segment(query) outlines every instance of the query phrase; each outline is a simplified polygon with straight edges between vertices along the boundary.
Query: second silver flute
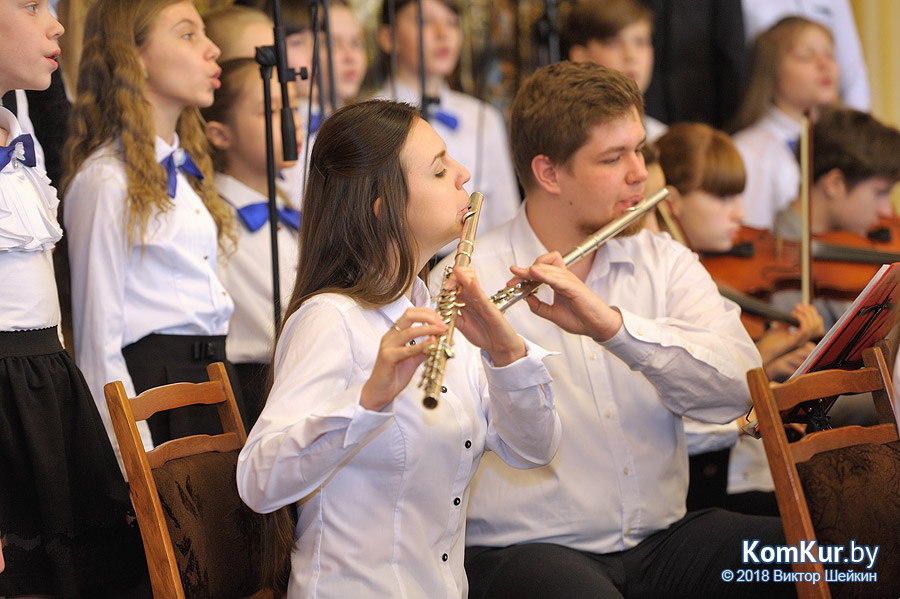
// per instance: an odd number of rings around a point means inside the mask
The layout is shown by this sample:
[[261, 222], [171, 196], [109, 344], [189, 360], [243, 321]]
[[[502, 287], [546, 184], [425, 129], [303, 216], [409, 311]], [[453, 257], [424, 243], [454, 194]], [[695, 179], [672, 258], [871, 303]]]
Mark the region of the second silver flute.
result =
[[[593, 234], [563, 256], [563, 262], [567, 268], [618, 234], [654, 207], [669, 195], [668, 189], [664, 188], [626, 210], [622, 216], [612, 221]], [[527, 279], [513, 286], [504, 288], [491, 296], [492, 302], [503, 312], [520, 300], [534, 293], [541, 283]]]

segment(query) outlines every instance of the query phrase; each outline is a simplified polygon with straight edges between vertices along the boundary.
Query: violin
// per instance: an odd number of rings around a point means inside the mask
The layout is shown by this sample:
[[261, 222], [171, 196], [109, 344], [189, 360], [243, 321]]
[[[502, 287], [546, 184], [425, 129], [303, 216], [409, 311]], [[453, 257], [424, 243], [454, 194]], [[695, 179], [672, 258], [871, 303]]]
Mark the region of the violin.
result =
[[[797, 287], [801, 273], [800, 256], [801, 242], [784, 240], [767, 231], [742, 226], [734, 248], [727, 253], [704, 253], [701, 260], [714, 279], [724, 281], [736, 289], [758, 298], [765, 297], [778, 290]], [[838, 231], [813, 237], [811, 244], [812, 265], [811, 282], [815, 295], [840, 299], [854, 299], [869, 282], [882, 264], [900, 261], [900, 226], [893, 243], [882, 243], [847, 231]]]
[[706, 255], [704, 264], [713, 276], [726, 281], [741, 291], [757, 296], [766, 295], [785, 287], [800, 287], [804, 302], [810, 302], [813, 294], [852, 301], [869, 282], [882, 264], [900, 261], [900, 218], [882, 219], [875, 231], [867, 237], [845, 231], [836, 231], [820, 235], [812, 235], [810, 231], [810, 194], [813, 186], [812, 165], [813, 147], [809, 113], [802, 120], [800, 149], [801, 185], [799, 201], [802, 224], [802, 237], [800, 241], [784, 241], [767, 231], [743, 227], [739, 236], [737, 245], [729, 252], [733, 257]]

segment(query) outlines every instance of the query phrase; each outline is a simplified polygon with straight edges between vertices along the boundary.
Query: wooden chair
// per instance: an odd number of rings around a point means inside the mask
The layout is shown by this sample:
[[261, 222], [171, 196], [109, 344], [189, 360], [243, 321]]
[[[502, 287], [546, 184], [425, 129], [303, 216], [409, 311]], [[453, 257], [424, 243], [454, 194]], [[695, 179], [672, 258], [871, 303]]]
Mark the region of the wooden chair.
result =
[[[900, 445], [897, 438], [900, 419], [888, 367], [879, 346], [863, 352], [864, 367], [856, 370], [828, 370], [806, 374], [781, 384], [770, 382], [762, 368], [751, 370], [747, 377], [775, 487], [775, 491], [788, 546], [798, 546], [801, 540], [817, 540], [819, 545], [840, 545], [848, 548], [851, 538], [859, 545], [881, 545], [873, 571], [877, 571], [878, 583], [825, 583], [824, 569], [865, 571], [864, 564], [840, 563], [793, 563], [794, 572], [816, 572], [820, 577], [820, 583], [796, 582], [799, 598], [861, 597], [900, 596], [900, 565], [897, 558], [900, 545]], [[876, 406], [879, 424], [869, 427], [849, 426], [809, 433], [795, 443], [789, 443], [785, 434], [783, 414], [812, 400], [828, 402], [841, 395], [871, 393]]]
[[[258, 532], [262, 517], [245, 506], [237, 494], [235, 475], [237, 456], [247, 438], [223, 363], [208, 365], [209, 382], [172, 384], [150, 389], [129, 400], [120, 381], [105, 385], [105, 393], [114, 430], [119, 443], [147, 558], [154, 597], [158, 599], [225, 599], [247, 597], [255, 593], [259, 572], [260, 540]], [[196, 435], [169, 441], [148, 452], [144, 450], [136, 423], [158, 412], [194, 404], [216, 405], [224, 433], [216, 435]]]

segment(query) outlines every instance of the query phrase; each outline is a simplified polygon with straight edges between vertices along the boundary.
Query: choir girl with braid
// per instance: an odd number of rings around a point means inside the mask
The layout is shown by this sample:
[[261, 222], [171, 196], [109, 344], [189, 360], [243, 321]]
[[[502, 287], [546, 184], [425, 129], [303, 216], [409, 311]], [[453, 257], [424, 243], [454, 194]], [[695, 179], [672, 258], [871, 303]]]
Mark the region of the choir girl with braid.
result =
[[[202, 110], [206, 125], [206, 133], [213, 150], [216, 190], [233, 211], [238, 228], [237, 248], [233, 254], [220, 254], [219, 272], [222, 283], [234, 300], [235, 306], [227, 342], [227, 355], [239, 373], [249, 424], [254, 423], [265, 401], [266, 379], [274, 345], [273, 280], [269, 215], [265, 111], [271, 108], [275, 169], [279, 171], [292, 164], [283, 159], [280, 116], [282, 98], [280, 86], [272, 85], [272, 107], [265, 106], [258, 65], [253, 58], [235, 58], [222, 63], [221, 88], [216, 93], [213, 105]], [[276, 188], [278, 207], [277, 237], [281, 308], [287, 307], [296, 274], [300, 212], [280, 186]]]

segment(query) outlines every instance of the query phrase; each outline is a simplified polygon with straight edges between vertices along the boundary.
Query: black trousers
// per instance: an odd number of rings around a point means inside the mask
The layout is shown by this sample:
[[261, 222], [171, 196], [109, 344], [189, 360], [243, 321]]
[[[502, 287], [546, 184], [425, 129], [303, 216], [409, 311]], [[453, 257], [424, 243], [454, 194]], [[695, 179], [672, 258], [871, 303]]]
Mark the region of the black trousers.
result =
[[[225, 336], [200, 336], [151, 334], [126, 347], [122, 351], [137, 394], [151, 388], [175, 382], [204, 382], [209, 380], [206, 368], [211, 363], [220, 361], [225, 363], [238, 408], [246, 428], [247, 420], [237, 372], [225, 358]], [[155, 446], [175, 438], [198, 434], [218, 434], [223, 431], [216, 407], [207, 405], [194, 405], [152, 415], [147, 421]]]
[[[743, 515], [718, 509], [691, 512], [668, 528], [649, 537], [632, 549], [609, 554], [592, 554], [553, 544], [539, 543], [516, 545], [503, 548], [467, 547], [465, 565], [470, 587], [469, 599], [656, 599], [785, 598], [796, 597], [795, 584], [791, 582], [772, 582], [774, 569], [791, 570], [790, 565], [761, 564], [749, 565], [742, 563], [742, 540], [760, 539], [759, 545], [785, 545], [781, 521], [777, 518]], [[737, 582], [740, 570], [768, 571], [768, 582]], [[735, 575], [731, 582], [723, 581], [723, 570], [729, 570]]]

